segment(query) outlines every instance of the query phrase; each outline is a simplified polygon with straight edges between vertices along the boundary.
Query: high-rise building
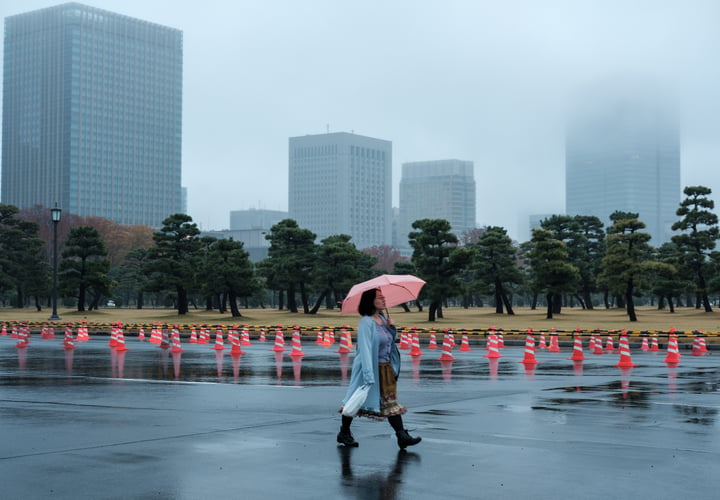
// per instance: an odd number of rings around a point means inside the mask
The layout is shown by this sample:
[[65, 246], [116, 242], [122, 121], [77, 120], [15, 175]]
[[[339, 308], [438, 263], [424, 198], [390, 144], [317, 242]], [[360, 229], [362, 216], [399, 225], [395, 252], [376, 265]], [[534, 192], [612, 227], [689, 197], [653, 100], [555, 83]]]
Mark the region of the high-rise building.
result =
[[316, 233], [318, 242], [331, 235], [348, 234], [359, 249], [378, 245], [389, 245], [391, 241], [391, 213], [392, 191], [391, 180], [392, 142], [344, 132], [289, 138], [289, 217], [296, 220], [300, 226]]
[[454, 159], [447, 160], [425, 161], [403, 163], [399, 192], [398, 244], [402, 247], [409, 247], [407, 235], [412, 231], [412, 222], [421, 219], [445, 219], [450, 223], [453, 233], [459, 235], [476, 227], [476, 183], [474, 179], [474, 162]]
[[288, 219], [288, 212], [276, 210], [258, 209], [253, 208], [246, 210], [238, 210], [230, 212], [230, 230], [262, 229], [268, 231], [274, 225], [284, 219]]
[[651, 245], [658, 246], [670, 240], [672, 223], [677, 220], [676, 211], [679, 205], [681, 193], [680, 176], [680, 142], [678, 124], [671, 112], [640, 96], [633, 98], [621, 98], [599, 102], [580, 108], [572, 120], [568, 122], [566, 137], [566, 214], [571, 215], [595, 215], [609, 226], [611, 213], [618, 210], [638, 213], [640, 220], [646, 224], [645, 231], [652, 235]]
[[107, 218], [122, 224], [142, 224], [157, 228], [168, 215], [182, 211], [181, 172], [182, 79], [183, 38], [180, 30], [75, 3], [60, 5], [5, 18], [2, 147], [2, 202], [23, 208], [38, 205], [49, 207], [58, 206], [69, 213]]

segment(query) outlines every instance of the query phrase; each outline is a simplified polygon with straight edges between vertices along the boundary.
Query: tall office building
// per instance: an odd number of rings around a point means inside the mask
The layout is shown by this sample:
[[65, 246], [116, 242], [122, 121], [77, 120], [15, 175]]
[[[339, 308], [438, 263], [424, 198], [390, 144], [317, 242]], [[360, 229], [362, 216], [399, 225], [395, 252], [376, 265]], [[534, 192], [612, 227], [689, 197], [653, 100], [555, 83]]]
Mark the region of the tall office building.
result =
[[474, 165], [472, 161], [463, 161], [455, 159], [427, 161], [403, 163], [399, 195], [398, 245], [402, 247], [409, 247], [407, 235], [412, 231], [412, 222], [421, 219], [444, 219], [450, 222], [454, 234], [459, 235], [476, 227], [476, 183], [474, 179]]
[[392, 142], [349, 133], [339, 132], [289, 138], [289, 217], [295, 219], [300, 226], [316, 233], [318, 242], [331, 235], [348, 234], [359, 249], [378, 245], [389, 245], [391, 241], [391, 214], [392, 188], [391, 184]]
[[159, 227], [166, 216], [182, 211], [181, 172], [182, 76], [182, 31], [75, 3], [61, 5], [5, 18], [2, 149], [2, 202], [23, 208], [38, 205], [59, 207], [73, 214], [108, 218], [122, 224], [140, 224]]
[[658, 246], [670, 240], [672, 233], [671, 226], [677, 219], [676, 212], [681, 198], [680, 171], [680, 140], [677, 122], [674, 116], [656, 103], [637, 95], [632, 98], [620, 98], [599, 102], [580, 108], [568, 125], [566, 137], [566, 214], [571, 215], [595, 215], [608, 226], [610, 213], [618, 210], [638, 213], [640, 220], [646, 224], [645, 231], [652, 235], [651, 245]]

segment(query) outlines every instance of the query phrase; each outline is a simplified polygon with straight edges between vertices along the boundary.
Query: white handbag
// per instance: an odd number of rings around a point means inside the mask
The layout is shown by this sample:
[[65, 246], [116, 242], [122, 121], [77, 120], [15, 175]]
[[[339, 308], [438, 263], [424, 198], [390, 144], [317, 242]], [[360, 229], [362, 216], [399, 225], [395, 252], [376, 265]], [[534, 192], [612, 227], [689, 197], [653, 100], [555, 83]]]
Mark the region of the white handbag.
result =
[[342, 415], [350, 417], [355, 417], [367, 398], [371, 384], [365, 384], [354, 391], [343, 407]]

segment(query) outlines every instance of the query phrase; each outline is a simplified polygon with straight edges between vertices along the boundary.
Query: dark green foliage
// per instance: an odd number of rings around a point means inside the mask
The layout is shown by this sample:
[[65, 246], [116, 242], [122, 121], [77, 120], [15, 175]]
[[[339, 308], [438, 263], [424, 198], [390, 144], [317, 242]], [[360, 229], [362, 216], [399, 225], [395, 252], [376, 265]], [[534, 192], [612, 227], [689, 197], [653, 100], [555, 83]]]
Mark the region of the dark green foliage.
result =
[[712, 263], [708, 256], [715, 247], [716, 241], [720, 236], [718, 225], [718, 217], [710, 211], [714, 208], [714, 202], [707, 197], [712, 193], [709, 188], [702, 186], [688, 186], [683, 190], [686, 197], [681, 203], [676, 213], [683, 218], [672, 225], [672, 229], [681, 233], [672, 237], [672, 241], [680, 250], [682, 254], [681, 265], [693, 274], [696, 287], [695, 291], [699, 298], [697, 306], [699, 309], [701, 301], [706, 312], [712, 312], [708, 295], [707, 277], [711, 275]]
[[[267, 238], [271, 243], [268, 252], [268, 259], [259, 267], [266, 279], [268, 287], [278, 290], [287, 292], [288, 308], [291, 312], [297, 312], [296, 291], [300, 291], [304, 312], [309, 313], [307, 290], [306, 286], [312, 279], [316, 253], [315, 234], [306, 229], [300, 228], [294, 219], [285, 219], [272, 226]], [[282, 309], [282, 300], [279, 305]]]
[[577, 268], [569, 262], [567, 247], [564, 242], [556, 238], [553, 232], [543, 229], [533, 230], [530, 249], [528, 255], [531, 265], [531, 273], [534, 289], [545, 293], [547, 301], [547, 319], [552, 319], [554, 310], [553, 302], [559, 298], [560, 294], [574, 290], [580, 279], [580, 274]]
[[451, 227], [448, 221], [440, 219], [424, 219], [416, 221], [412, 224], [413, 231], [409, 233], [409, 242], [413, 250], [412, 261], [419, 276], [427, 282], [422, 292], [430, 301], [428, 321], [435, 321], [436, 316], [442, 318], [442, 303], [446, 298], [458, 295], [460, 291], [458, 276], [467, 265], [470, 259], [470, 253], [463, 248], [458, 247], [458, 239], [451, 231]]
[[243, 243], [228, 239], [219, 239], [209, 238], [202, 241], [206, 243], [204, 256], [201, 268], [205, 291], [212, 295], [226, 297], [233, 317], [241, 317], [236, 300], [250, 296], [259, 289], [259, 284], [254, 274], [253, 266], [249, 259], [249, 254], [243, 248]]
[[638, 289], [649, 287], [650, 283], [650, 276], [657, 263], [651, 259], [653, 250], [649, 244], [651, 234], [641, 231], [646, 227], [644, 223], [638, 219], [638, 213], [615, 211], [610, 217], [614, 224], [608, 230], [608, 235], [605, 241], [605, 255], [602, 260], [603, 270], [600, 276], [600, 281], [611, 291], [620, 295], [624, 298], [626, 310], [630, 321], [637, 321], [634, 303], [634, 297]]
[[187, 313], [189, 309], [188, 292], [197, 287], [198, 272], [200, 261], [201, 242], [198, 236], [199, 232], [196, 224], [192, 222], [192, 218], [185, 214], [174, 214], [164, 220], [161, 230], [153, 234], [155, 246], [148, 251], [148, 262], [145, 269], [149, 276], [148, 290], [163, 291], [172, 290], [175, 294], [176, 307], [180, 315]]
[[110, 269], [110, 261], [106, 258], [107, 250], [97, 230], [88, 226], [79, 226], [71, 229], [62, 254], [59, 273], [61, 277], [59, 281], [60, 289], [65, 296], [77, 295], [77, 311], [85, 311], [89, 293], [90, 297], [89, 310], [96, 309], [101, 297], [109, 295], [111, 283], [108, 273]]
[[327, 305], [330, 310], [344, 298], [345, 292], [351, 288], [353, 284], [369, 279], [380, 273], [372, 268], [377, 262], [376, 258], [358, 250], [351, 241], [351, 237], [347, 235], [335, 235], [323, 239], [317, 250], [317, 256], [314, 264], [313, 283], [314, 287], [319, 293], [315, 305], [309, 313], [313, 314], [317, 312], [323, 300], [327, 299]]
[[492, 293], [495, 299], [496, 313], [502, 314], [506, 308], [508, 314], [514, 314], [511, 301], [507, 292], [512, 286], [521, 282], [522, 276], [517, 260], [517, 251], [504, 228], [493, 226], [489, 226], [475, 243], [469, 244], [467, 248], [470, 252], [470, 267], [474, 272], [476, 283], [480, 290], [486, 293]]

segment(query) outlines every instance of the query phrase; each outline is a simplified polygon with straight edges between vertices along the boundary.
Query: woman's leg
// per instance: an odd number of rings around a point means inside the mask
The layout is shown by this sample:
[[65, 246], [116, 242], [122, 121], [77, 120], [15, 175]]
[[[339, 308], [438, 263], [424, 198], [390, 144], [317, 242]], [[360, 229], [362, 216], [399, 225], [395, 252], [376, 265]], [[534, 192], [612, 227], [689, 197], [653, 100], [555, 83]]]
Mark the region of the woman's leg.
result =
[[341, 428], [337, 436], [337, 442], [346, 446], [352, 446], [357, 447], [358, 445], [353, 436], [350, 429], [351, 424], [353, 420], [353, 417], [342, 415], [341, 424]]
[[401, 415], [396, 415], [388, 417], [388, 421], [396, 433], [398, 445], [403, 451], [408, 446], [412, 446], [417, 444], [421, 441], [421, 437], [413, 437], [404, 429], [402, 417]]

